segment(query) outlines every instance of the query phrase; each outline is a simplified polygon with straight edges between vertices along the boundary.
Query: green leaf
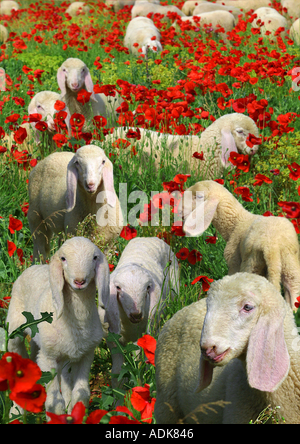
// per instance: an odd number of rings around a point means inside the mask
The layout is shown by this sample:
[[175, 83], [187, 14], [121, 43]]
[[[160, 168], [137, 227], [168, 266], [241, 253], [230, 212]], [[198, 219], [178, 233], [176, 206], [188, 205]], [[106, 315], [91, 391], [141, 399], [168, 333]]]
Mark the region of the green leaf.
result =
[[22, 340], [24, 337], [24, 331], [28, 328], [30, 328], [31, 332], [31, 338], [32, 338], [38, 333], [38, 329], [37, 325], [42, 322], [47, 322], [51, 324], [53, 320], [53, 315], [52, 311], [51, 313], [46, 312], [40, 313], [42, 317], [39, 319], [35, 320], [32, 314], [29, 312], [25, 311], [21, 313], [26, 317], [27, 322], [23, 324], [20, 326], [10, 334], [8, 339], [12, 339], [16, 337], [20, 337]]

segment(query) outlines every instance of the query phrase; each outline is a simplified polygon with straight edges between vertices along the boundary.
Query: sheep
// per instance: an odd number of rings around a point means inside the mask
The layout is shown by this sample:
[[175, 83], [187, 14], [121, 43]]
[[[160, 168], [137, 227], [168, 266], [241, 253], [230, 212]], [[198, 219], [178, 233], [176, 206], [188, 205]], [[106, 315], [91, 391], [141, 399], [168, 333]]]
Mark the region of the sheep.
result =
[[74, 233], [79, 222], [83, 221], [88, 214], [97, 214], [97, 221], [102, 230], [105, 244], [119, 235], [123, 226], [123, 219], [120, 204], [114, 189], [113, 178], [113, 167], [111, 162], [106, 156], [102, 149], [94, 145], [86, 145], [77, 150], [76, 154], [68, 152], [59, 152], [53, 153], [37, 164], [30, 174], [29, 181], [29, 201], [28, 220], [34, 243], [33, 260], [39, 259], [39, 254], [44, 262], [49, 255], [50, 241], [53, 233], [59, 234], [63, 232]]
[[69, 14], [71, 17], [75, 17], [80, 14], [90, 15], [90, 7], [84, 2], [72, 2], [65, 12]]
[[297, 329], [292, 311], [275, 287], [263, 277], [248, 273], [237, 273], [212, 283], [207, 297], [184, 308], [175, 314], [164, 326], [158, 338], [155, 356], [157, 396], [156, 394], [155, 415], [157, 423], [174, 424], [182, 420], [187, 423], [202, 423], [247, 424], [251, 421], [255, 421], [259, 414], [270, 405], [272, 410], [280, 405], [280, 423], [284, 419], [287, 424], [300, 423], [300, 380], [300, 362]]
[[[221, 27], [225, 29], [225, 34], [233, 29], [235, 25], [235, 16], [228, 11], [224, 10], [214, 10], [216, 11], [205, 12], [201, 13], [192, 17], [183, 17], [179, 19], [181, 20], [176, 20], [174, 25], [176, 28], [176, 23], [182, 21], [184, 22], [189, 21], [193, 25], [201, 28], [203, 30], [202, 25], [210, 25], [208, 29], [212, 28], [215, 33]], [[201, 19], [198, 21], [194, 20], [195, 17], [199, 17]], [[224, 32], [220, 32], [220, 35], [225, 37]]]
[[237, 8], [243, 9], [244, 12], [247, 12], [251, 10], [255, 10], [261, 7], [268, 7], [270, 3], [270, 0], [217, 0], [216, 3], [218, 5], [222, 4], [223, 5], [229, 6], [233, 6]]
[[16, 11], [19, 10], [19, 6], [17, 2], [13, 1], [3, 0], [5, 1], [0, 2], [0, 15], [11, 15], [12, 13], [12, 11]]
[[191, 15], [195, 16], [199, 15], [203, 13], [216, 11], [223, 10], [231, 13], [235, 18], [235, 22], [237, 22], [238, 18], [238, 16], [242, 14], [242, 13], [239, 8], [234, 7], [232, 6], [218, 5], [213, 3], [207, 2], [204, 1], [197, 6], [195, 8], [192, 14]]
[[6, 27], [0, 24], [0, 43], [5, 43], [7, 41], [8, 37], [8, 32]]
[[293, 18], [295, 21], [300, 15], [300, 0], [281, 0], [281, 4], [282, 8], [286, 8], [288, 16]]
[[[139, 2], [140, 1], [145, 1], [143, 0], [106, 0], [106, 6], [111, 7], [114, 9], [114, 12], [117, 12], [124, 8], [125, 6], [129, 6], [134, 5], [134, 4]], [[148, 0], [150, 4], [151, 3], [160, 4], [160, 0]]]
[[[89, 373], [93, 360], [95, 347], [99, 345], [103, 337], [103, 333], [95, 301], [96, 295], [96, 285], [98, 289], [98, 297], [101, 303], [106, 303], [109, 296], [109, 268], [106, 258], [98, 248], [88, 239], [81, 237], [76, 237], [67, 240], [53, 256], [49, 265], [34, 265], [25, 270], [14, 284], [6, 321], [9, 323], [9, 334], [26, 321], [21, 312], [29, 311], [36, 319], [40, 318], [40, 313], [44, 312], [53, 313], [53, 320], [51, 324], [44, 322], [39, 324], [39, 332], [30, 341], [31, 353], [31, 359], [35, 360], [43, 372], [54, 369], [57, 373], [53, 381], [49, 383], [47, 388], [46, 411], [62, 415], [67, 407], [69, 414], [77, 401], [82, 401], [87, 408], [90, 396], [89, 381]], [[8, 347], [9, 351], [18, 353], [23, 357], [28, 357], [24, 343], [21, 338], [17, 337], [9, 341]], [[30, 329], [26, 329], [25, 334], [30, 334]]]
[[[130, 21], [126, 30], [126, 34], [124, 38], [124, 46], [128, 47], [131, 53], [137, 56], [141, 54], [146, 54], [148, 47], [154, 52], [162, 51], [162, 46], [160, 42], [161, 35], [159, 31], [154, 24], [152, 20], [146, 17], [136, 17]], [[136, 42], [139, 45], [136, 48]], [[140, 49], [143, 52], [139, 52]]]
[[[193, 170], [198, 172], [204, 178], [219, 178], [225, 167], [232, 165], [228, 160], [231, 151], [252, 155], [256, 153], [259, 145], [255, 145], [251, 148], [247, 146], [246, 139], [250, 133], [258, 137], [258, 129], [253, 120], [249, 117], [239, 113], [232, 113], [222, 116], [205, 129], [200, 137], [196, 135], [192, 136], [184, 136], [165, 134], [147, 130], [140, 128], [141, 138], [139, 141], [134, 140], [134, 145], [142, 150], [141, 167], [149, 163], [149, 158], [153, 158], [157, 170], [163, 157], [162, 152], [162, 147], [166, 146], [165, 154], [172, 162], [176, 161], [181, 163], [180, 168], [182, 173], [189, 173]], [[106, 136], [105, 141], [106, 143], [119, 138], [124, 138], [129, 128], [116, 128], [113, 133]], [[203, 151], [204, 161], [193, 157], [193, 153]]]
[[[110, 299], [104, 317], [109, 326], [109, 331], [121, 335], [120, 341], [124, 346], [130, 341], [136, 342], [149, 327], [149, 323], [154, 327], [165, 306], [166, 298], [171, 290], [171, 298], [174, 292], [179, 294], [179, 272], [177, 259], [169, 246], [163, 241], [155, 236], [151, 238], [134, 238], [128, 243], [123, 252], [116, 268], [110, 275]], [[123, 361], [123, 355], [113, 353], [112, 358], [112, 374], [119, 374]], [[116, 345], [112, 342], [107, 342], [111, 351]], [[119, 384], [114, 377], [113, 386]]]
[[185, 2], [182, 7], [182, 12], [187, 16], [192, 16], [195, 8], [200, 4], [202, 3], [206, 3], [206, 1], [204, 0], [189, 0]]
[[273, 216], [267, 217], [249, 213], [225, 187], [214, 181], [201, 181], [186, 190], [177, 210], [184, 220], [183, 230], [190, 236], [196, 236], [203, 233], [211, 223], [226, 241], [226, 246], [224, 252], [224, 257], [228, 266], [228, 275], [241, 271], [254, 273], [264, 276], [280, 291], [282, 282], [286, 300], [295, 309], [294, 304], [300, 293], [300, 252], [298, 240], [293, 224], [286, 218]]
[[300, 19], [297, 19], [292, 25], [290, 29], [290, 38], [298, 45], [300, 45]]
[[175, 6], [172, 5], [162, 6], [160, 4], [150, 3], [147, 1], [138, 1], [140, 2], [136, 2], [132, 9], [131, 14], [132, 14], [132, 18], [134, 18], [138, 16], [146, 16], [150, 13], [157, 14], [161, 14], [166, 16], [168, 12], [176, 12], [179, 16], [184, 17], [185, 15], [180, 9]]
[[[88, 129], [88, 122], [93, 116], [100, 115], [106, 118], [108, 122], [107, 126], [114, 126], [117, 108], [122, 102], [118, 94], [114, 97], [107, 98], [105, 94], [95, 94], [93, 91], [94, 86], [89, 69], [84, 62], [77, 58], [69, 58], [63, 62], [57, 73], [57, 79], [59, 87], [61, 91], [62, 100], [66, 103], [71, 115], [75, 113], [83, 114], [85, 118], [85, 123], [82, 130], [85, 131]], [[90, 101], [84, 105], [77, 101], [78, 92], [83, 89], [92, 93]]]
[[252, 27], [260, 27], [263, 35], [268, 31], [272, 36], [278, 28], [284, 28], [284, 31], [288, 29], [288, 23], [286, 19], [273, 8], [265, 7], [261, 7], [254, 11], [254, 13], [257, 16], [252, 23]]

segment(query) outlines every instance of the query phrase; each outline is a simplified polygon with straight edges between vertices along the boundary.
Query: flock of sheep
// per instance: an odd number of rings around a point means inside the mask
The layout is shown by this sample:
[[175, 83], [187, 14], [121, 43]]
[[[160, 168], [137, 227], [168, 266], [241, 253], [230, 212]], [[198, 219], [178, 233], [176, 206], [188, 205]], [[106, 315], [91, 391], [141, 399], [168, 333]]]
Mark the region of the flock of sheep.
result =
[[[298, 239], [293, 226], [287, 219], [279, 217], [265, 217], [249, 213], [224, 187], [211, 179], [218, 177], [229, 164], [228, 160], [230, 152], [254, 155], [259, 146], [249, 148], [245, 142], [249, 134], [258, 135], [258, 129], [252, 118], [233, 112], [218, 119], [199, 136], [175, 136], [141, 129], [140, 145], [147, 156], [152, 155], [144, 141], [151, 139], [157, 153], [155, 163], [159, 166], [161, 147], [166, 145], [172, 156], [181, 160], [187, 172], [196, 167], [191, 153], [203, 151], [205, 160], [201, 165], [202, 180], [184, 192], [178, 211], [184, 222], [183, 228], [188, 236], [198, 236], [212, 224], [226, 241], [224, 256], [228, 266], [228, 276], [212, 284], [207, 297], [179, 311], [163, 327], [158, 338], [156, 356], [157, 399], [155, 407], [155, 418], [158, 423], [196, 422], [203, 423], [246, 423], [255, 419], [264, 408], [281, 406], [280, 414], [289, 423], [300, 423], [299, 403], [300, 359], [295, 342], [297, 331], [292, 309], [300, 291], [300, 253]], [[65, 241], [48, 263], [51, 235], [66, 232], [74, 234], [79, 223], [89, 214], [97, 215], [105, 243], [117, 238], [123, 226], [122, 210], [114, 186], [113, 165], [101, 147], [86, 144], [74, 153], [54, 152], [40, 161], [30, 174], [28, 219], [34, 245], [33, 259], [44, 263], [30, 266], [15, 282], [7, 317], [10, 332], [25, 322], [22, 311], [31, 311], [36, 318], [43, 311], [54, 312], [53, 324], [41, 323], [38, 334], [31, 340], [31, 355], [43, 371], [56, 370], [57, 375], [47, 391], [46, 410], [59, 414], [70, 412], [78, 400], [88, 404], [90, 394], [89, 375], [95, 348], [109, 331], [121, 335], [121, 343], [135, 342], [160, 317], [168, 298], [179, 293], [179, 267], [173, 251], [165, 242], [155, 237], [131, 239], [123, 252], [115, 270], [110, 274], [106, 257], [90, 240], [76, 236]], [[286, 27], [277, 12], [270, 11], [264, 0], [224, 0], [213, 3], [198, 0], [186, 2], [181, 12], [175, 6], [163, 7], [154, 2], [135, 1], [125, 38], [125, 45], [137, 56], [137, 42], [143, 54], [149, 49], [161, 51], [160, 34], [151, 20], [143, 16], [149, 12], [167, 13], [165, 8], [179, 13], [182, 20], [191, 20], [194, 14], [211, 23], [213, 16], [218, 17], [217, 23], [228, 29], [219, 19], [228, 17], [233, 27], [242, 6], [243, 10], [257, 9], [257, 19], [265, 22], [266, 29]], [[112, 103], [102, 94], [95, 94], [89, 69], [81, 59], [69, 58], [58, 68], [57, 79], [60, 92], [43, 91], [34, 96], [28, 108], [29, 114], [40, 113], [47, 122], [49, 135], [54, 133], [54, 104], [58, 99], [65, 102], [66, 124], [70, 132], [70, 118], [74, 112], [85, 115], [87, 128], [93, 116], [104, 115], [110, 127], [115, 127], [118, 107], [123, 101], [118, 94]], [[9, 350], [27, 356], [23, 341], [18, 336], [9, 342]], [[106, 144], [123, 137], [128, 128], [116, 128], [107, 136]], [[123, 356], [112, 352], [112, 373], [120, 373]], [[83, 105], [75, 99], [81, 88], [91, 93], [90, 104]], [[27, 126], [29, 144], [33, 136], [37, 144], [42, 143], [34, 122]], [[72, 16], [80, 7], [87, 15], [90, 9], [81, 2], [74, 2], [66, 11]], [[109, 0], [116, 11], [124, 6], [125, 0]], [[283, 0], [282, 5], [288, 8], [300, 7], [300, 2]], [[0, 5], [0, 14], [4, 13], [15, 2], [3, 1]], [[12, 141], [9, 135], [5, 140], [9, 147]], [[284, 289], [284, 298], [280, 295], [281, 284]], [[204, 406], [214, 406], [207, 413]], [[111, 351], [117, 345], [109, 342]]]

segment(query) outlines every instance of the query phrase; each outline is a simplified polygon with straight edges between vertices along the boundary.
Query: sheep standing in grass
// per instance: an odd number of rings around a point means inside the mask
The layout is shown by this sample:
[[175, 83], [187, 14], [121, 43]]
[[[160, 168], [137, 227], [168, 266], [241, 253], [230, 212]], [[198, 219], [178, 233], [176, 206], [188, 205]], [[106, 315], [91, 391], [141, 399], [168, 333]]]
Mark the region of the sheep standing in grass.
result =
[[[11, 301], [7, 317], [10, 333], [23, 324], [26, 320], [22, 314], [23, 310], [32, 313], [35, 319], [40, 318], [42, 312], [50, 312], [54, 313], [52, 324], [42, 322], [39, 326], [39, 333], [30, 341], [31, 351], [31, 359], [35, 360], [43, 372], [54, 369], [57, 373], [53, 381], [49, 383], [47, 390], [46, 410], [56, 414], [64, 414], [67, 407], [69, 414], [77, 402], [82, 401], [87, 408], [90, 396], [89, 381], [89, 374], [94, 355], [94, 349], [102, 341], [103, 333], [95, 301], [96, 295], [96, 285], [98, 289], [98, 297], [101, 303], [106, 303], [109, 296], [109, 268], [106, 258], [92, 242], [84, 238], [76, 237], [66, 241], [52, 258], [49, 265], [36, 265], [29, 268], [18, 278], [13, 287]], [[17, 337], [9, 341], [9, 351], [18, 353], [28, 358], [24, 342]], [[30, 335], [30, 329], [24, 333]]]
[[146, 54], [148, 47], [154, 52], [158, 52], [162, 51], [162, 46], [160, 42], [161, 35], [159, 31], [154, 24], [152, 20], [146, 17], [136, 17], [130, 21], [126, 30], [126, 34], [124, 38], [124, 45], [129, 49], [131, 53], [137, 56], [141, 54]]
[[182, 201], [177, 209], [184, 219], [184, 231], [191, 236], [197, 236], [203, 233], [212, 223], [227, 243], [224, 252], [224, 256], [228, 266], [228, 274], [231, 275], [240, 271], [258, 274], [264, 276], [280, 291], [282, 282], [284, 288], [286, 301], [295, 309], [294, 304], [300, 293], [300, 252], [298, 240], [293, 224], [285, 218], [272, 216], [268, 217], [253, 214], [246, 210], [229, 191], [221, 185], [213, 181], [203, 181], [197, 183], [185, 191]]
[[288, 424], [300, 424], [300, 370], [299, 337], [292, 311], [275, 287], [263, 277], [247, 273], [238, 273], [232, 276], [227, 276], [211, 285], [207, 297], [180, 310], [165, 324], [158, 338], [155, 356], [157, 393], [155, 408], [155, 419], [159, 424], [175, 424], [182, 420], [186, 423], [227, 424], [247, 424], [251, 421], [255, 421], [259, 414], [270, 405], [272, 410], [280, 406], [278, 413], [280, 423], [283, 417]]
[[[179, 291], [179, 273], [177, 259], [168, 245], [157, 237], [150, 238], [135, 238], [130, 241], [124, 250], [117, 266], [110, 276], [110, 294], [109, 303], [106, 309], [105, 318], [109, 325], [109, 331], [121, 335], [120, 342], [124, 345], [131, 341], [136, 342], [148, 329], [150, 324], [152, 328], [157, 328], [160, 316], [166, 304], [166, 299], [171, 291], [171, 297]], [[112, 358], [113, 365], [111, 373], [119, 375], [123, 361], [123, 355], [113, 353]], [[108, 345], [112, 350], [116, 345], [109, 341]], [[116, 378], [112, 383], [117, 384]]]
[[[141, 139], [133, 142], [137, 149], [142, 151], [141, 165], [148, 165], [150, 159], [153, 159], [158, 170], [161, 162], [167, 162], [180, 164], [180, 170], [183, 174], [187, 174], [194, 170], [204, 178], [219, 178], [225, 168], [232, 165], [228, 160], [230, 152], [254, 155], [258, 149], [258, 145], [255, 145], [251, 148], [245, 143], [250, 133], [258, 137], [258, 129], [254, 121], [249, 117], [239, 113], [233, 113], [222, 116], [205, 129], [200, 136], [184, 136], [164, 134], [140, 128]], [[129, 128], [116, 128], [114, 132], [106, 137], [105, 142], [114, 141], [119, 138], [125, 138]], [[203, 153], [203, 160], [193, 157], [194, 152], [200, 154]]]
[[5, 43], [8, 38], [8, 33], [7, 28], [0, 24], [0, 43]]
[[284, 28], [284, 31], [288, 29], [288, 23], [286, 19], [273, 8], [265, 7], [261, 7], [254, 11], [254, 13], [257, 16], [252, 23], [252, 27], [260, 27], [262, 35], [265, 35], [266, 32], [271, 35], [275, 35], [274, 34], [279, 28]]
[[[93, 91], [94, 85], [88, 68], [84, 62], [76, 58], [68, 58], [61, 66], [58, 70], [57, 77], [59, 87], [61, 91], [62, 100], [66, 103], [71, 115], [77, 113], [84, 115], [85, 119], [85, 123], [83, 127], [83, 131], [87, 131], [89, 122], [93, 116], [101, 115], [106, 118], [109, 126], [114, 126], [116, 118], [116, 109], [121, 103], [121, 101], [118, 94], [114, 97], [107, 98], [105, 94], [95, 94]], [[78, 93], [82, 89], [92, 93], [89, 102], [84, 104], [80, 103], [77, 99]]]
[[76, 154], [68, 152], [60, 152], [54, 153], [42, 160], [32, 171], [29, 178], [29, 204], [28, 219], [34, 245], [33, 260], [39, 259], [40, 254], [44, 262], [48, 256], [50, 248], [50, 240], [53, 233], [59, 234], [63, 232], [74, 233], [79, 223], [89, 214], [97, 214], [97, 220], [103, 233], [103, 242], [106, 243], [118, 236], [123, 226], [123, 219], [119, 201], [114, 190], [113, 175], [113, 166], [101, 148], [93, 145], [87, 145], [77, 150]]
[[75, 17], [80, 14], [89, 15], [90, 13], [90, 7], [84, 2], [74, 2], [67, 8], [66, 13], [67, 13], [73, 17]]
[[1, 2], [0, 3], [0, 15], [11, 15], [13, 10], [14, 11], [20, 10], [19, 9], [19, 4], [14, 1], [5, 0]]
[[131, 14], [132, 14], [132, 18], [134, 18], [138, 16], [142, 16], [147, 17], [149, 13], [157, 14], [161, 14], [166, 16], [168, 12], [175, 12], [182, 17], [186, 15], [177, 7], [173, 5], [161, 6], [163, 5], [147, 2], [149, 1], [138, 1], [140, 2], [136, 2], [132, 9]]

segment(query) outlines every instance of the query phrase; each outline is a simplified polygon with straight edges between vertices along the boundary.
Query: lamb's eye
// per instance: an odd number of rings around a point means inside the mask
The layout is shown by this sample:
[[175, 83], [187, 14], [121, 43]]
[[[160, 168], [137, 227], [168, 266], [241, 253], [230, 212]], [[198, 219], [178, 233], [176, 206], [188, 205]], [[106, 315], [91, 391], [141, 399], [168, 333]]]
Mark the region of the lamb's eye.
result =
[[94, 256], [93, 260], [96, 260], [94, 261], [98, 260], [98, 256]]
[[147, 287], [147, 291], [149, 291], [151, 289], [151, 285], [148, 285]]
[[66, 261], [66, 258], [65, 257], [61, 257], [61, 261], [64, 262]]
[[247, 312], [249, 312], [253, 310], [254, 308], [255, 307], [249, 304], [245, 304], [243, 307], [243, 310]]
[[121, 288], [118, 286], [116, 286], [117, 291], [121, 291]]
[[102, 162], [102, 165], [104, 165], [106, 161], [105, 158]]

